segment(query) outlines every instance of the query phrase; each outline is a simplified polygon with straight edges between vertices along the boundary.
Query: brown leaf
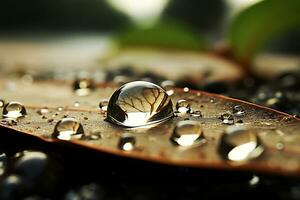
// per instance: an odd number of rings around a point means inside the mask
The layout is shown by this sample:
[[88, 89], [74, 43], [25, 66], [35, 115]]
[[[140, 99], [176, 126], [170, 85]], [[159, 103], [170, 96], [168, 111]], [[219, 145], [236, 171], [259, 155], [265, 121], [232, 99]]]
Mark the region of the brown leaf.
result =
[[[0, 81], [1, 97], [7, 102], [15, 100], [20, 101], [26, 106], [28, 115], [18, 120], [17, 125], [0, 125], [2, 134], [20, 133], [24, 135], [31, 135], [47, 142], [59, 142], [51, 137], [55, 124], [64, 117], [73, 117], [82, 123], [86, 137], [65, 142], [111, 154], [173, 165], [192, 167], [257, 171], [290, 175], [300, 175], [300, 150], [299, 146], [300, 136], [300, 120], [289, 115], [267, 108], [223, 96], [197, 91], [184, 91], [178, 88], [171, 97], [174, 106], [179, 99], [184, 99], [188, 101], [194, 111], [201, 111], [202, 117], [192, 116], [188, 114], [175, 117], [166, 122], [150, 128], [127, 129], [117, 126], [105, 121], [106, 116], [105, 112], [99, 112], [98, 105], [100, 99], [108, 99], [117, 88], [106, 85], [100, 85], [89, 96], [81, 97], [76, 96], [69, 83], [34, 82], [30, 85], [23, 84], [20, 80], [15, 82], [15, 92], [4, 89], [5, 81]], [[225, 113], [232, 113], [232, 108], [239, 104], [244, 110], [244, 115], [233, 117], [237, 125], [239, 120], [243, 121], [242, 126], [257, 132], [265, 150], [261, 156], [251, 161], [236, 164], [223, 159], [217, 150], [220, 143], [220, 139], [228, 125], [222, 124], [220, 116]], [[175, 124], [188, 118], [199, 122], [207, 142], [200, 145], [193, 146], [189, 148], [179, 147], [170, 141]], [[123, 151], [118, 148], [119, 140], [124, 134], [135, 137], [137, 147], [132, 151]], [[39, 111], [46, 105], [50, 112], [41, 115]], [[63, 110], [57, 110], [59, 106], [63, 106]], [[279, 143], [284, 148], [277, 148]], [[93, 139], [93, 135], [100, 136]]]

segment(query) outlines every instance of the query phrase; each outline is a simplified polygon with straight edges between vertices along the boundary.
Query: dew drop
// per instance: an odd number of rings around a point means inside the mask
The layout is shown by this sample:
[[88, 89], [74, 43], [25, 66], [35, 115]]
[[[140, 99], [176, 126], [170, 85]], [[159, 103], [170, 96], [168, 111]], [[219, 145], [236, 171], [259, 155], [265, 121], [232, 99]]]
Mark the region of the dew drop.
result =
[[199, 122], [190, 120], [184, 120], [186, 121], [181, 121], [177, 123], [172, 134], [170, 138], [171, 142], [179, 146], [183, 146], [185, 147], [190, 146], [194, 146], [192, 145], [203, 143], [206, 141], [203, 135], [203, 133], [201, 125], [200, 126]]
[[0, 100], [0, 108], [1, 108], [5, 105], [5, 101], [1, 99]]
[[13, 101], [8, 103], [4, 106], [2, 113], [3, 118], [8, 118], [17, 119], [21, 117], [23, 117], [27, 115], [27, 112], [25, 108], [22, 104], [18, 102]]
[[194, 111], [190, 114], [194, 117], [202, 117], [202, 114], [200, 110], [196, 110]]
[[176, 104], [176, 109], [179, 113], [184, 114], [189, 113], [191, 112], [191, 108], [190, 104], [187, 100], [181, 99], [182, 100], [178, 100]]
[[126, 84], [122, 86], [114, 92], [109, 101], [107, 109], [107, 121], [111, 122], [118, 125], [130, 128], [145, 126], [165, 121], [173, 116], [172, 102], [168, 94], [160, 87], [152, 83], [143, 81], [135, 81]]
[[264, 149], [264, 148], [256, 132], [255, 131], [246, 129], [242, 127], [230, 126], [232, 127], [228, 127], [224, 134], [221, 136], [220, 141], [218, 148], [218, 151], [223, 159], [227, 160], [240, 162], [249, 160], [254, 159], [258, 157], [263, 153]]
[[102, 111], [107, 111], [108, 104], [108, 100], [104, 99], [102, 100], [100, 100], [99, 105], [99, 109]]
[[[57, 107], [57, 111], [61, 112], [62, 110], [63, 112], [63, 108], [64, 107], [61, 106]], [[57, 113], [57, 115], [58, 115], [58, 114]]]
[[79, 101], [75, 101], [73, 105], [75, 106], [73, 107], [79, 107], [80, 106], [80, 102]]
[[81, 96], [86, 96], [90, 94], [95, 88], [95, 85], [93, 80], [89, 78], [78, 78], [80, 79], [76, 79], [73, 84], [73, 89], [76, 95]]
[[276, 143], [276, 149], [280, 151], [284, 149], [285, 147], [284, 143], [283, 142], [280, 142]]
[[221, 119], [223, 124], [229, 125], [233, 125], [234, 124], [234, 120], [232, 115], [228, 113], [224, 113], [226, 114], [222, 114], [220, 118]]
[[135, 147], [136, 141], [134, 137], [132, 136], [124, 135], [122, 136], [121, 136], [119, 140], [118, 147], [120, 150], [127, 151], [132, 151]]
[[233, 107], [233, 114], [238, 115], [243, 115], [244, 113], [245, 112], [243, 107], [239, 105], [237, 105]]
[[56, 123], [52, 136], [54, 138], [62, 140], [80, 139], [83, 137], [84, 133], [84, 131], [82, 125], [76, 119], [72, 118], [65, 118], [61, 120]]
[[184, 87], [183, 90], [185, 92], [189, 92], [189, 88], [188, 87]]
[[161, 87], [165, 89], [167, 94], [170, 96], [172, 96], [174, 93], [175, 84], [174, 81], [168, 80], [166, 80], [161, 83]]
[[44, 107], [40, 109], [36, 112], [41, 115], [49, 113], [49, 109], [46, 107]]

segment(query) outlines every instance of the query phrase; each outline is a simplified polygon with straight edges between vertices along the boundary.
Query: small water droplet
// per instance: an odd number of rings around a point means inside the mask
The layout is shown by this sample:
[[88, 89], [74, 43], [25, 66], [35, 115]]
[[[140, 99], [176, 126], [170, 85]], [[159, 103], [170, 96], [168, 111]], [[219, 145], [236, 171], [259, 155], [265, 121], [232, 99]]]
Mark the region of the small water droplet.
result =
[[232, 126], [230, 127], [229, 127], [221, 137], [218, 149], [219, 152], [222, 157], [223, 158], [227, 160], [240, 162], [249, 160], [254, 159], [258, 157], [263, 153], [264, 149], [264, 148], [256, 132], [255, 131], [246, 129], [242, 127]]
[[118, 145], [118, 148], [124, 151], [132, 151], [135, 147], [136, 141], [135, 137], [127, 135], [124, 135], [120, 137]]
[[86, 96], [90, 94], [95, 88], [95, 85], [93, 80], [89, 78], [78, 78], [80, 79], [76, 79], [73, 84], [73, 89], [76, 95], [81, 96]]
[[74, 103], [74, 107], [79, 107], [80, 106], [80, 102], [79, 101], [75, 101]]
[[210, 103], [214, 103], [215, 101], [215, 99], [214, 98], [210, 98], [209, 102], [210, 100]]
[[49, 109], [47, 107], [43, 107], [41, 108], [36, 112], [41, 115], [49, 113]]
[[175, 127], [170, 139], [173, 143], [177, 145], [186, 147], [188, 146], [192, 146], [196, 144], [202, 143], [206, 141], [203, 135], [203, 133], [201, 125], [200, 126], [199, 122], [190, 120], [184, 120], [186, 121], [181, 121], [176, 124], [176, 127]]
[[185, 92], [189, 92], [189, 88], [188, 87], [184, 87], [183, 90]]
[[280, 142], [276, 143], [276, 149], [281, 151], [282, 150], [286, 147], [285, 146], [283, 142]]
[[17, 119], [26, 115], [27, 115], [27, 112], [25, 108], [22, 104], [18, 102], [13, 101], [8, 103], [4, 106], [2, 113], [3, 118], [8, 118]]
[[190, 114], [194, 117], [202, 117], [202, 114], [200, 110], [196, 110], [194, 111]]
[[[59, 111], [59, 112], [63, 111], [64, 108], [62, 106], [58, 106], [60, 107], [57, 107], [57, 111]], [[58, 116], [58, 113], [57, 114]]]
[[167, 94], [170, 96], [172, 96], [174, 93], [175, 84], [174, 81], [168, 80], [166, 80], [161, 83], [161, 87], [165, 89]]
[[238, 115], [243, 115], [245, 111], [244, 112], [244, 108], [240, 105], [237, 105], [233, 107], [233, 114]]
[[258, 183], [259, 185], [260, 179], [258, 176], [254, 175], [253, 176], [249, 181], [249, 185], [252, 187], [255, 187]]
[[191, 113], [192, 110], [190, 104], [187, 100], [181, 99], [182, 100], [178, 100], [176, 104], [176, 110], [180, 113], [182, 114]]
[[52, 136], [54, 138], [64, 140], [79, 139], [83, 137], [84, 133], [84, 131], [82, 125], [76, 119], [72, 118], [65, 118], [56, 123]]
[[225, 113], [221, 115], [220, 119], [221, 119], [223, 124], [230, 125], [234, 124], [234, 119], [232, 115], [228, 113]]
[[1, 108], [5, 105], [5, 101], [1, 99], [0, 100], [0, 108]]
[[135, 81], [126, 84], [122, 86], [114, 92], [109, 101], [107, 109], [107, 121], [111, 122], [118, 125], [131, 128], [145, 126], [162, 122], [168, 119], [173, 116], [173, 109], [172, 102], [170, 98], [166, 92], [160, 87], [152, 83], [143, 81]]
[[101, 111], [105, 111], [106, 113], [108, 105], [108, 100], [104, 99], [102, 100], [100, 100], [99, 104], [99, 108]]

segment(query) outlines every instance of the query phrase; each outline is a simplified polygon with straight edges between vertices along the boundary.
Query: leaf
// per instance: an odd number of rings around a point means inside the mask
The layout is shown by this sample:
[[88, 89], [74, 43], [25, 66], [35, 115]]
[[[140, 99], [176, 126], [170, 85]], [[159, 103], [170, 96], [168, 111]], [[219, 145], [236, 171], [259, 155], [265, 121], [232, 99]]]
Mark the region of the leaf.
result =
[[177, 22], [176, 23], [170, 22], [161, 22], [149, 28], [138, 27], [134, 27], [125, 31], [119, 35], [116, 39], [117, 43], [122, 47], [130, 47], [134, 46], [149, 47], [157, 47], [170, 49], [174, 48], [179, 49], [202, 49], [206, 46], [203, 37], [194, 32], [192, 29], [185, 25], [181, 24]]
[[[20, 81], [16, 81], [17, 92], [8, 91], [3, 88], [5, 80], [0, 81], [1, 97], [7, 101], [18, 100], [25, 104], [28, 115], [18, 121], [16, 126], [0, 125], [0, 134], [21, 135], [29, 135], [49, 143], [59, 143], [91, 149], [103, 154], [114, 155], [129, 159], [145, 160], [151, 162], [170, 165], [200, 168], [243, 170], [276, 174], [300, 176], [299, 140], [300, 120], [284, 113], [253, 104], [219, 95], [196, 91], [185, 92], [181, 89], [177, 89], [171, 97], [173, 103], [180, 99], [184, 99], [188, 101], [194, 111], [199, 110], [204, 117], [182, 116], [175, 117], [166, 122], [150, 128], [136, 129], [125, 129], [105, 121], [105, 113], [97, 109], [99, 99], [109, 98], [116, 88], [108, 85], [101, 85], [88, 97], [78, 97], [71, 91], [71, 84], [65, 83], [36, 82], [31, 85], [25, 85]], [[244, 108], [245, 114], [241, 116], [234, 116], [234, 121], [243, 120], [243, 126], [257, 132], [264, 146], [265, 150], [260, 158], [236, 165], [223, 159], [217, 151], [220, 139], [228, 125], [222, 124], [219, 118], [222, 113], [232, 112], [232, 108], [238, 104]], [[177, 122], [182, 121], [188, 117], [200, 123], [207, 141], [203, 144], [189, 148], [183, 148], [176, 146], [169, 140]], [[69, 141], [56, 140], [51, 137], [56, 123], [65, 116], [73, 117], [81, 122], [87, 135], [101, 134], [101, 139], [76, 139]], [[123, 151], [118, 148], [118, 141], [125, 133], [136, 138], [136, 149], [132, 151]], [[43, 106], [48, 106], [51, 111], [42, 117], [38, 112]], [[277, 146], [278, 142], [284, 145], [283, 149], [278, 150]], [[80, 102], [79, 108], [72, 105], [76, 101]], [[56, 109], [60, 106], [64, 106], [63, 112]]]
[[235, 17], [230, 27], [229, 40], [231, 44], [233, 53], [236, 58], [240, 61], [245, 62], [249, 62], [258, 50], [260, 50], [265, 44], [279, 35], [289, 31], [300, 26], [300, 17], [299, 13], [300, 7], [300, 1], [296, 0], [288, 0], [284, 1], [278, 0], [268, 0], [266, 1], [262, 1], [252, 6], [245, 10]]

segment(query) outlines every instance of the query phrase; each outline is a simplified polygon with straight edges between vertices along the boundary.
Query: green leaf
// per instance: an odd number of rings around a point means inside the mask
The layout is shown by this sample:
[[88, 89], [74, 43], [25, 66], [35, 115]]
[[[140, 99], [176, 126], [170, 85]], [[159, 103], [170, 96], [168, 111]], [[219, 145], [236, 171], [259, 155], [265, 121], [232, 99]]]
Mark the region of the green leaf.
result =
[[204, 39], [199, 35], [187, 26], [182, 24], [176, 23], [164, 22], [160, 22], [152, 27], [148, 28], [135, 27], [125, 31], [119, 35], [116, 39], [119, 45], [122, 47], [134, 46], [151, 47], [174, 48], [179, 49], [200, 49], [204, 48], [205, 44]]
[[229, 30], [230, 30], [229, 39], [232, 46], [232, 50], [234, 55], [238, 60], [243, 62], [247, 62], [251, 61], [251, 59], [264, 45], [280, 35], [300, 26], [300, 0], [265, 0], [254, 5], [248, 8], [239, 14], [233, 21]]

